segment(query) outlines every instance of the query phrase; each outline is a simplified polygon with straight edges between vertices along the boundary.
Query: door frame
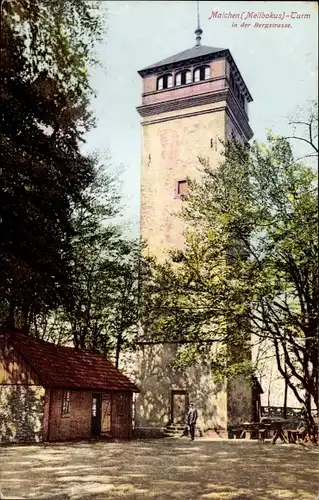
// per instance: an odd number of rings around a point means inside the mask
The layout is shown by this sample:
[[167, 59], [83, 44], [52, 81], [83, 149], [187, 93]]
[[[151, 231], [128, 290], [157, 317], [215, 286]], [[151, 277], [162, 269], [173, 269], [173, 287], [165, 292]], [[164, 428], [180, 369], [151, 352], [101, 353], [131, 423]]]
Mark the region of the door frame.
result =
[[174, 421], [174, 396], [177, 395], [184, 395], [185, 397], [185, 409], [186, 411], [189, 404], [189, 395], [187, 390], [171, 390], [170, 412], [170, 423], [173, 423]]
[[[114, 393], [111, 391], [106, 391], [108, 392], [103, 392], [101, 395], [101, 437], [111, 438], [112, 437], [113, 419], [113, 415], [114, 397]], [[108, 396], [104, 398], [109, 400], [110, 407], [110, 411], [109, 415], [110, 419], [110, 427], [108, 431], [107, 432], [103, 431], [102, 421], [103, 417], [102, 411], [103, 409], [103, 398], [104, 396]]]

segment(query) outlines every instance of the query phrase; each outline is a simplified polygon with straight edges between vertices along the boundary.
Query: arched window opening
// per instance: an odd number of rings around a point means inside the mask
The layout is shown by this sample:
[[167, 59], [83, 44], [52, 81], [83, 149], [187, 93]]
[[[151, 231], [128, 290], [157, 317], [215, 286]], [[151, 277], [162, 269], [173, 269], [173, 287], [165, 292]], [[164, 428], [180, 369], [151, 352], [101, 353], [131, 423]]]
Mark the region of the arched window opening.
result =
[[196, 68], [194, 72], [194, 82], [203, 81], [211, 78], [211, 70], [210, 66], [201, 66], [203, 67]]
[[199, 82], [200, 80], [200, 68], [197, 68], [194, 72], [194, 82]]
[[210, 66], [205, 66], [204, 71], [204, 78], [205, 80], [210, 79], [211, 75], [211, 70]]
[[192, 83], [192, 74], [191, 70], [184, 70], [178, 73], [177, 73], [175, 81], [176, 82], [176, 86], [184, 85], [187, 84]]
[[157, 88], [158, 90], [162, 90], [163, 88], [163, 77], [159, 77], [161, 78], [158, 78], [157, 84]]
[[157, 83], [157, 90], [160, 90], [172, 87], [173, 85], [173, 77], [171, 74], [167, 74], [158, 78]]
[[191, 70], [186, 70], [185, 73], [185, 84], [188, 84], [192, 82], [192, 75]]

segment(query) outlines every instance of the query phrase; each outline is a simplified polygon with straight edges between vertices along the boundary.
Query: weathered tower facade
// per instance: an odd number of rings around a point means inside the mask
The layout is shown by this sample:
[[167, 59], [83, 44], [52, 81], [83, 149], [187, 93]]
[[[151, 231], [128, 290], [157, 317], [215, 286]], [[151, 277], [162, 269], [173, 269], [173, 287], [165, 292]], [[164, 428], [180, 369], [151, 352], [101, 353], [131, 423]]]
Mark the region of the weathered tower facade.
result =
[[187, 191], [186, 177], [195, 178], [198, 174], [199, 156], [208, 157], [211, 165], [217, 165], [220, 159], [221, 147], [219, 139], [224, 139], [232, 133], [248, 141], [253, 135], [248, 122], [248, 104], [252, 99], [247, 87], [231, 55], [229, 50], [203, 46], [199, 43], [194, 47], [139, 71], [143, 79], [142, 105], [137, 108], [142, 120], [142, 168], [141, 191], [141, 235], [148, 243], [151, 252], [161, 259], [169, 249], [179, 247], [183, 244], [181, 223], [172, 214], [181, 209], [181, 198]]
[[[196, 45], [191, 48], [138, 71], [143, 80], [142, 103], [137, 109], [141, 117], [142, 141], [141, 214], [141, 237], [148, 243], [148, 252], [162, 262], [169, 250], [183, 247], [183, 224], [174, 214], [180, 210], [183, 196], [188, 192], [187, 179], [200, 176], [198, 157], [208, 158], [211, 166], [218, 165], [221, 158], [221, 140], [234, 136], [248, 141], [254, 135], [249, 125], [248, 106], [252, 98], [229, 50], [200, 45], [202, 32], [199, 27], [196, 31]], [[141, 339], [137, 355], [136, 381], [141, 390], [136, 403], [136, 425], [141, 428], [157, 428], [181, 421], [189, 400], [194, 399], [199, 409], [201, 429], [226, 429], [231, 419], [235, 418], [230, 406], [239, 404], [242, 418], [250, 418], [251, 408], [251, 395], [238, 384], [235, 401], [232, 402], [225, 385], [216, 386], [213, 381], [213, 375], [207, 368], [195, 366], [178, 373], [172, 369], [171, 362], [175, 355], [177, 347], [171, 344], [156, 345]]]

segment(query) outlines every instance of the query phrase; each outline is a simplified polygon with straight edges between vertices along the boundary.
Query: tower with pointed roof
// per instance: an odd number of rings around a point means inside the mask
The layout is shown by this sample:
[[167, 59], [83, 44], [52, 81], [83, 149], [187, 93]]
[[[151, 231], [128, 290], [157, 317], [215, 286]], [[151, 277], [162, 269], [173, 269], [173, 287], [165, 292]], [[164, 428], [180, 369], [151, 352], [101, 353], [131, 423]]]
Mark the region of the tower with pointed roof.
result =
[[[248, 106], [252, 97], [229, 49], [201, 45], [202, 32], [198, 19], [198, 25], [195, 32], [196, 44], [192, 47], [148, 66], [138, 72], [143, 79], [142, 104], [136, 108], [141, 117], [142, 139], [141, 208], [141, 237], [148, 243], [148, 251], [160, 261], [165, 259], [169, 250], [182, 248], [184, 243], [182, 221], [174, 215], [180, 211], [183, 197], [188, 193], [187, 178], [196, 178], [199, 174], [199, 157], [208, 158], [211, 166], [217, 165], [221, 158], [221, 140], [232, 137], [248, 141], [254, 136], [249, 125]], [[150, 342], [141, 342], [137, 358], [138, 372], [137, 381], [141, 389], [136, 408], [137, 427], [162, 427], [178, 420], [190, 396], [199, 404], [202, 428], [215, 428], [226, 429], [230, 420], [250, 418], [251, 406], [250, 395], [240, 383], [232, 391], [232, 397], [226, 386], [218, 389], [213, 382], [213, 375], [206, 368], [195, 366], [182, 375], [171, 369], [170, 361], [174, 358], [177, 347], [172, 345], [154, 345]]]
[[183, 243], [181, 222], [174, 217], [173, 213], [180, 210], [182, 197], [187, 191], [186, 177], [194, 178], [198, 175], [199, 157], [208, 157], [211, 165], [217, 165], [220, 158], [221, 146], [219, 139], [224, 139], [233, 134], [246, 140], [250, 140], [253, 134], [249, 125], [248, 104], [252, 101], [252, 97], [238, 68], [229, 50], [202, 45], [201, 40], [202, 31], [198, 24], [196, 31], [196, 45], [138, 71], [143, 80], [142, 104], [136, 108], [141, 117], [142, 133], [141, 217], [141, 235], [148, 243], [150, 252], [160, 258], [164, 257], [168, 249], [180, 247]]

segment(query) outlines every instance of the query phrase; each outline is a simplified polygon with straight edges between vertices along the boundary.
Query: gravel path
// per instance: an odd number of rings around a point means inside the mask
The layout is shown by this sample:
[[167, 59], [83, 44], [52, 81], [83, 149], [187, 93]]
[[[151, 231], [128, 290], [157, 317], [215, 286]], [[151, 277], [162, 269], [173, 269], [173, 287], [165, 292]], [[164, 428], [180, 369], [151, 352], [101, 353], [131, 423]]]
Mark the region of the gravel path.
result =
[[255, 441], [247, 442], [242, 440], [226, 441], [200, 440], [192, 442], [181, 439], [164, 439], [143, 441], [86, 443], [33, 446], [0, 447], [0, 489], [3, 498], [37, 499], [46, 498], [54, 499], [139, 500], [202, 500], [206, 499], [225, 500], [272, 500], [276, 499], [314, 500], [319, 498], [318, 475], [319, 453], [318, 449], [289, 445], [260, 444]]

